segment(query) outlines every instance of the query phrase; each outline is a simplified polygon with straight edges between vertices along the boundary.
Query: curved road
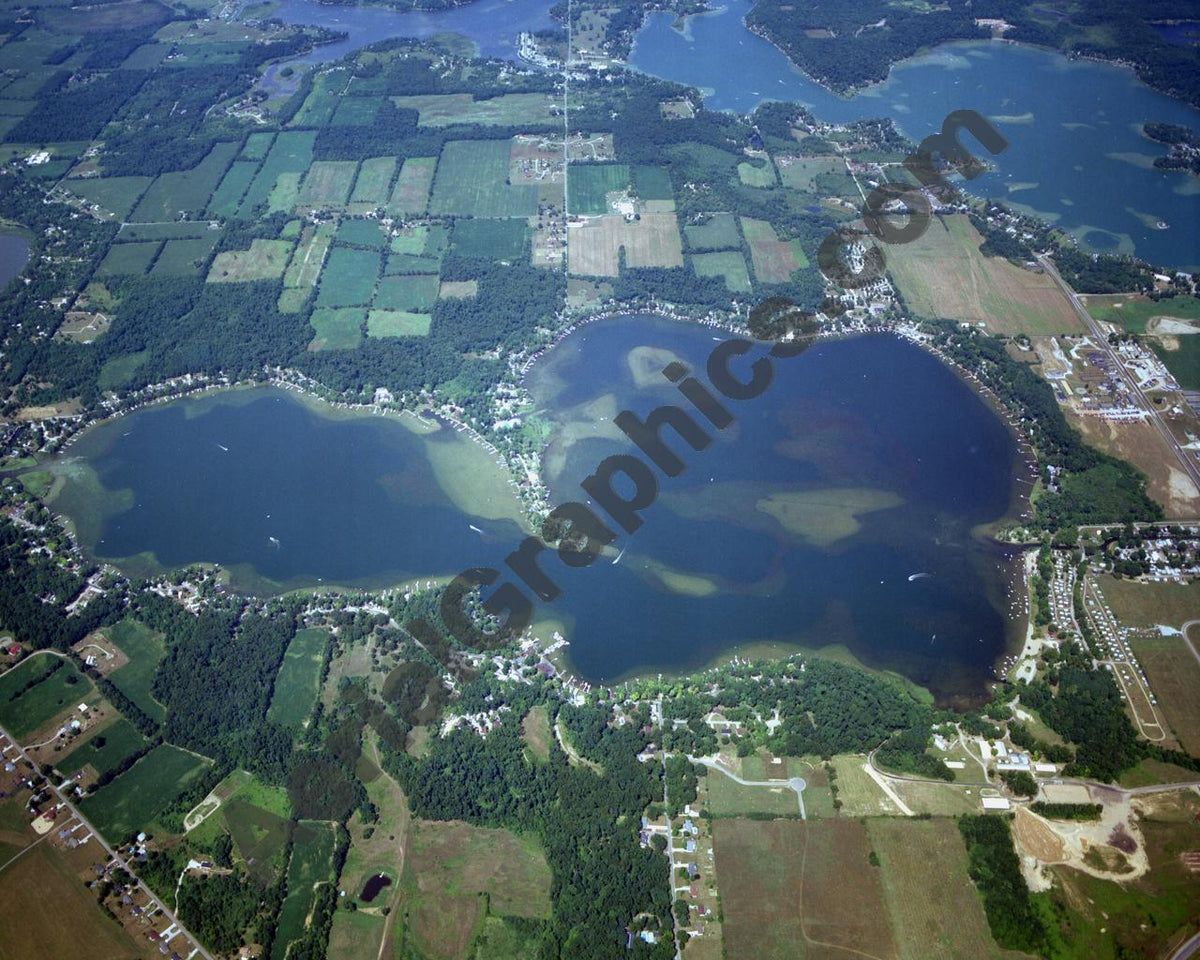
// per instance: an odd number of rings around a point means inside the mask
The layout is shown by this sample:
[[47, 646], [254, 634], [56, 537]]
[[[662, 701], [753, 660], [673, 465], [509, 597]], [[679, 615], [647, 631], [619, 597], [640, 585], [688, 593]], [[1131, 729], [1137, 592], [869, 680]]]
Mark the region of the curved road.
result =
[[801, 819], [806, 819], [806, 813], [802, 793], [808, 784], [803, 778], [795, 777], [785, 780], [776, 780], [756, 781], [746, 780], [730, 771], [712, 759], [688, 756], [693, 763], [699, 763], [728, 777], [743, 786], [768, 787], [773, 788], [786, 787], [794, 790], [797, 796], [799, 811]]

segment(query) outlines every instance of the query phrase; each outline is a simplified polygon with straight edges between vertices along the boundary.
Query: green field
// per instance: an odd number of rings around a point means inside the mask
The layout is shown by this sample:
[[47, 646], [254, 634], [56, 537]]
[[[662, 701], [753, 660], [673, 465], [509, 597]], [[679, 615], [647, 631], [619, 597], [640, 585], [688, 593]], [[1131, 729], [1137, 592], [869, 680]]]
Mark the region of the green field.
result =
[[572, 164], [569, 170], [569, 193], [570, 213], [576, 215], [598, 215], [610, 212], [606, 197], [607, 193], [623, 191], [630, 186], [630, 167], [626, 164]]
[[370, 309], [367, 319], [367, 335], [373, 337], [428, 336], [432, 319], [430, 315], [399, 310]]
[[699, 251], [741, 249], [741, 238], [734, 215], [729, 213], [707, 214], [707, 220], [700, 224], [689, 224], [684, 227], [684, 233], [690, 250]]
[[133, 220], [149, 222], [178, 220], [182, 214], [199, 215], [206, 209], [214, 192], [239, 150], [237, 143], [217, 143], [203, 160], [190, 170], [166, 173], [159, 176], [145, 193], [133, 214]]
[[167, 240], [151, 271], [152, 276], [167, 275], [182, 276], [192, 274], [199, 275], [218, 240], [218, 235], [214, 233], [210, 236], [191, 239]]
[[385, 276], [380, 282], [372, 306], [380, 309], [426, 313], [431, 310], [438, 296], [439, 282], [437, 275], [407, 275]]
[[144, 748], [149, 743], [129, 721], [122, 717], [68, 753], [54, 761], [55, 768], [68, 776], [89, 765], [93, 767], [97, 774], [102, 774], [117, 767], [121, 762]]
[[378, 221], [372, 220], [354, 220], [344, 220], [337, 228], [336, 239], [338, 243], [354, 246], [364, 247], [375, 250], [382, 250], [387, 242], [387, 237]]
[[243, 159], [259, 161], [265, 158], [274, 139], [274, 132], [256, 132], [250, 134], [247, 138], [240, 155]]
[[761, 163], [740, 162], [737, 168], [739, 178], [742, 184], [749, 186], [763, 188], [773, 187], [776, 183], [775, 168], [769, 160]]
[[64, 185], [71, 193], [99, 206], [122, 220], [126, 220], [143, 193], [151, 183], [152, 178], [139, 176], [81, 179], [67, 180]]
[[638, 164], [631, 168], [631, 174], [634, 190], [637, 196], [644, 200], [674, 200], [674, 192], [668, 168], [664, 167]]
[[326, 255], [337, 228], [333, 223], [322, 223], [315, 228], [307, 224], [303, 229], [298, 243], [284, 276], [284, 289], [280, 295], [279, 307], [282, 312], [298, 312], [306, 303], [320, 275]]
[[220, 253], [214, 258], [207, 277], [207, 282], [244, 282], [279, 278], [283, 275], [293, 247], [289, 241], [254, 238], [248, 250], [228, 251]]
[[338, 102], [330, 120], [330, 126], [368, 126], [373, 124], [382, 105], [383, 97], [343, 97]]
[[799, 807], [795, 791], [781, 783], [779, 787], [744, 786], [719, 771], [710, 770], [707, 776], [710, 810], [715, 817], [733, 817], [751, 814], [766, 814], [782, 817], [799, 817]]
[[301, 175], [308, 170], [313, 160], [313, 147], [317, 132], [305, 130], [292, 130], [279, 133], [260, 169], [243, 198], [237, 214], [244, 219], [251, 218], [256, 207], [267, 202], [280, 176], [286, 173]]
[[112, 245], [97, 269], [97, 276], [142, 275], [148, 271], [163, 244], [163, 241], [149, 241], [147, 242], [123, 243]]
[[751, 282], [743, 255], [736, 251], [718, 252], [698, 253], [691, 256], [693, 268], [697, 276], [704, 277], [718, 276], [723, 277], [727, 288], [733, 292], [750, 292]]
[[106, 633], [109, 639], [129, 658], [129, 662], [114, 671], [108, 679], [146, 715], [160, 723], [165, 720], [165, 710], [153, 697], [152, 691], [154, 676], [165, 651], [162, 638], [138, 621], [127, 619], [107, 629]]
[[259, 168], [259, 162], [239, 160], [233, 163], [212, 195], [207, 210], [209, 215], [219, 217], [232, 217], [236, 214], [241, 201]]
[[362, 250], [335, 247], [330, 253], [320, 277], [317, 307], [342, 307], [354, 305], [365, 305], [371, 301], [382, 261], [378, 253]]
[[314, 351], [357, 348], [362, 340], [362, 326], [366, 311], [358, 306], [349, 308], [318, 308], [313, 311], [310, 322], [314, 330], [314, 337], [307, 348]]
[[385, 206], [388, 200], [389, 188], [395, 171], [396, 157], [379, 157], [364, 160], [361, 164], [350, 199], [349, 210], [351, 214], [360, 214]]
[[1131, 333], [1145, 334], [1147, 322], [1156, 317], [1168, 317], [1187, 320], [1200, 321], [1200, 298], [1189, 296], [1178, 296], [1156, 301], [1146, 297], [1125, 295], [1110, 295], [1104, 296], [1090, 295], [1082, 298], [1090, 315], [1095, 319], [1119, 325]]
[[315, 161], [308, 169], [296, 200], [297, 209], [301, 211], [314, 210], [338, 210], [343, 209], [349, 196], [356, 176], [357, 161]]
[[[0, 722], [16, 739], [24, 739], [56, 717], [84, 702], [94, 693], [94, 686], [71, 662], [46, 655], [26, 661], [4, 675], [5, 684], [0, 689]], [[42, 664], [38, 661], [60, 660], [61, 666], [53, 670], [53, 663]], [[21, 688], [27, 683], [36, 680], [34, 684], [22, 692]]]
[[302, 936], [315, 895], [314, 884], [332, 882], [332, 855], [334, 847], [334, 835], [330, 824], [313, 821], [300, 821], [295, 831], [292, 854], [287, 873], [287, 896], [280, 910], [277, 929], [271, 952], [271, 960], [284, 960], [290, 943]]
[[328, 123], [340, 100], [340, 94], [345, 87], [348, 79], [346, 72], [341, 70], [334, 70], [327, 72], [318, 73], [314, 79], [313, 89], [291, 122], [292, 127], [322, 127]]
[[178, 796], [202, 775], [209, 762], [175, 746], [163, 744], [154, 749], [130, 769], [79, 803], [80, 809], [110, 843], [122, 842], [132, 834], [144, 828]]
[[517, 219], [502, 219], [496, 220], [473, 219], [455, 221], [452, 236], [452, 246], [457, 256], [496, 260], [517, 261], [527, 258], [527, 228], [524, 221]]
[[274, 878], [277, 860], [285, 849], [287, 838], [287, 811], [280, 812], [266, 809], [262, 804], [254, 802], [244, 790], [221, 806], [225, 820], [240, 856], [248, 863], [251, 875], [265, 886]]
[[1157, 340], [1151, 339], [1150, 344], [1179, 384], [1183, 390], [1200, 390], [1200, 333], [1180, 336], [1173, 338], [1178, 345], [1176, 349], [1167, 349]]
[[428, 207], [430, 191], [434, 180], [437, 163], [437, 158], [405, 158], [387, 207], [388, 213], [404, 215], [423, 215]]
[[507, 94], [476, 100], [468, 93], [428, 94], [391, 97], [397, 108], [418, 111], [420, 126], [480, 125], [517, 126], [525, 128], [544, 125], [552, 121], [551, 110], [556, 102], [546, 93], [521, 93]]
[[468, 216], [487, 218], [528, 217], [537, 214], [537, 187], [533, 185], [518, 186], [508, 185], [510, 149], [509, 141], [451, 141], [445, 145], [437, 169], [429, 211], [435, 215]]
[[275, 681], [274, 691], [267, 716], [271, 720], [296, 732], [303, 729], [317, 701], [329, 635], [327, 630], [320, 628], [307, 628], [298, 631], [289, 645]]

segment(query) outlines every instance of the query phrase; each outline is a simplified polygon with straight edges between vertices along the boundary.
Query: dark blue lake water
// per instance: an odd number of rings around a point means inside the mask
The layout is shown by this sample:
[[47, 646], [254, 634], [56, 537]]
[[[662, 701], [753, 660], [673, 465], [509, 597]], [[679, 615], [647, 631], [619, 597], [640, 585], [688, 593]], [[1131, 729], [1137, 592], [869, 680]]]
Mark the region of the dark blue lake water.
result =
[[24, 237], [12, 234], [0, 234], [0, 288], [6, 286], [10, 281], [21, 273], [28, 261], [30, 253], [30, 245], [28, 240]]
[[[737, 421], [701, 453], [680, 449], [689, 468], [679, 478], [662, 478], [658, 501], [644, 512], [644, 526], [590, 568], [569, 571], [549, 552], [543, 566], [564, 592], [538, 613], [566, 627], [571, 669], [591, 680], [610, 680], [634, 671], [694, 668], [746, 641], [790, 642], [815, 647], [841, 643], [868, 664], [899, 670], [946, 698], [979, 693], [1005, 647], [1010, 567], [1002, 550], [971, 532], [1009, 510], [1019, 455], [1006, 427], [952, 372], [927, 353], [891, 336], [825, 342], [798, 359], [777, 362], [777, 378], [762, 398], [733, 405]], [[73, 517], [87, 550], [143, 572], [207, 559], [231, 567], [242, 586], [264, 588], [323, 583], [376, 585], [484, 565], [500, 567], [522, 537], [512, 522], [485, 521], [455, 507], [439, 488], [423, 444], [440, 440], [417, 437], [391, 420], [329, 417], [281, 390], [258, 390], [150, 408], [95, 429], [69, 451], [67, 481], [54, 506]], [[714, 344], [709, 330], [641, 317], [588, 325], [555, 348], [531, 373], [531, 388], [557, 432], [546, 461], [555, 500], [583, 499], [577, 482], [610, 453], [636, 450], [610, 423], [618, 409], [646, 412], [679, 397], [658, 372], [673, 357], [701, 370]]]
[[[1200, 264], [1200, 178], [1153, 170], [1153, 159], [1167, 151], [1141, 136], [1139, 125], [1149, 121], [1175, 122], [1200, 131], [1200, 112], [1141, 84], [1129, 70], [1109, 64], [1068, 60], [1058, 53], [1005, 42], [951, 43], [894, 67], [889, 80], [848, 99], [835, 95], [804, 75], [774, 46], [750, 32], [742, 22], [750, 0], [726, 0], [719, 12], [688, 19], [686, 33], [673, 28], [673, 14], [652, 13], [637, 39], [630, 63], [642, 71], [695, 86], [705, 92], [707, 106], [747, 113], [763, 100], [786, 100], [808, 105], [819, 118], [836, 123], [887, 115], [915, 142], [938, 130], [947, 113], [967, 107], [988, 116], [1012, 143], [994, 162], [997, 170], [970, 183], [971, 192], [1028, 208], [1066, 228], [1096, 250], [1136, 253], [1154, 262], [1188, 269]], [[1159, 220], [1169, 223], [1169, 230], [1155, 229]]]

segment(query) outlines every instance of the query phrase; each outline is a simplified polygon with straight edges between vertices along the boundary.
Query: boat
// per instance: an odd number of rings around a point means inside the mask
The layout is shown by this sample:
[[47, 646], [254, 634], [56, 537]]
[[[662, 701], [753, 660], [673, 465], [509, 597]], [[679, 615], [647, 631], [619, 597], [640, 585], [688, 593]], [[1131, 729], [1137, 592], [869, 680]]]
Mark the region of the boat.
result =
[[623, 547], [616, 558], [612, 561], [612, 565], [616, 565], [620, 560], [623, 556], [627, 548], [628, 547]]
[[908, 581], [912, 582], [919, 579], [931, 577], [931, 574], [924, 572], [918, 572], [920, 573], [915, 573], [908, 576]]

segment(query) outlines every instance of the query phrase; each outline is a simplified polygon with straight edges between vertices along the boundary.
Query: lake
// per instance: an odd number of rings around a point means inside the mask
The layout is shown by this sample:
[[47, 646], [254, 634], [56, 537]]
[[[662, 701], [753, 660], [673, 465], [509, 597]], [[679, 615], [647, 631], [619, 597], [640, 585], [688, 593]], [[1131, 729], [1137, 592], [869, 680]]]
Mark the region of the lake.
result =
[[[569, 571], [548, 552], [542, 566], [563, 590], [556, 602], [539, 606], [545, 640], [552, 622], [569, 636], [568, 669], [592, 681], [612, 681], [633, 672], [695, 669], [747, 642], [841, 645], [866, 664], [901, 671], [945, 699], [979, 696], [1018, 619], [1006, 615], [1019, 596], [1007, 552], [974, 532], [1011, 510], [1020, 458], [1008, 429], [958, 377], [931, 355], [893, 336], [875, 335], [821, 343], [800, 358], [779, 362], [776, 382], [761, 398], [734, 405], [735, 422], [702, 453], [681, 449], [689, 470], [666, 479], [641, 528], [589, 568]], [[374, 586], [486, 565], [499, 567], [524, 536], [497, 496], [480, 510], [447, 479], [491, 463], [479, 448], [446, 429], [421, 437], [391, 419], [326, 414], [324, 406], [276, 389], [254, 389], [185, 400], [146, 409], [90, 430], [53, 468], [66, 478], [52, 505], [73, 518], [86, 551], [140, 573], [205, 560], [223, 563], [242, 587], [266, 591], [321, 583]], [[542, 415], [554, 425], [545, 471], [556, 502], [583, 498], [578, 482], [610, 453], [636, 450], [611, 424], [621, 408], [642, 414], [679, 396], [658, 371], [672, 357], [700, 370], [714, 344], [710, 329], [643, 316], [587, 324], [538, 361], [528, 381]], [[465, 444], [450, 457], [440, 446]]]
[[[742, 22], [750, 0], [726, 0], [719, 12], [688, 18], [685, 33], [673, 28], [674, 14], [652, 12], [638, 37], [629, 62], [639, 70], [702, 89], [711, 108], [746, 113], [763, 100], [793, 101], [809, 106], [820, 119], [837, 123], [887, 115], [914, 142], [938, 130], [945, 116], [956, 109], [971, 108], [989, 117], [1012, 144], [993, 160], [996, 170], [970, 183], [971, 192], [1033, 211], [1071, 231], [1093, 250], [1135, 253], [1154, 262], [1189, 270], [1200, 264], [1200, 178], [1153, 170], [1152, 161], [1168, 151], [1141, 136], [1139, 125], [1150, 120], [1177, 123], [1200, 131], [1200, 112], [1144, 85], [1126, 68], [1096, 62], [1071, 60], [1051, 51], [1000, 41], [949, 43], [894, 67], [888, 80], [847, 99], [835, 95], [800, 72], [779, 49], [749, 31]], [[1159, 219], [1170, 224], [1167, 230], [1155, 229]]]
[[30, 258], [30, 242], [21, 235], [0, 233], [0, 288], [5, 287], [12, 280], [21, 273]]

